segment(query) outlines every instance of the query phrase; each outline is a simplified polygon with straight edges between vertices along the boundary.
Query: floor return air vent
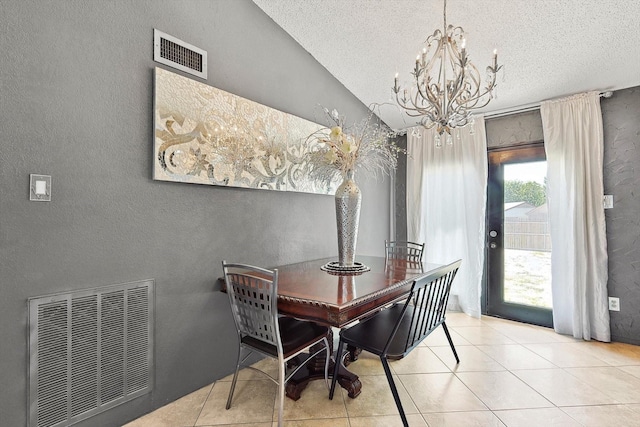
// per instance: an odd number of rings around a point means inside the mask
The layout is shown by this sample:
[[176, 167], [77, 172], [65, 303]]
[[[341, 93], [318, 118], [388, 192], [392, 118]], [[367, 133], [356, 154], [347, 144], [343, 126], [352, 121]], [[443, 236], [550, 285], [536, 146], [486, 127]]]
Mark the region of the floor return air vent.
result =
[[67, 426], [151, 391], [153, 375], [153, 318], [154, 284], [153, 279], [125, 284], [61, 294], [29, 298], [29, 427], [52, 427]]

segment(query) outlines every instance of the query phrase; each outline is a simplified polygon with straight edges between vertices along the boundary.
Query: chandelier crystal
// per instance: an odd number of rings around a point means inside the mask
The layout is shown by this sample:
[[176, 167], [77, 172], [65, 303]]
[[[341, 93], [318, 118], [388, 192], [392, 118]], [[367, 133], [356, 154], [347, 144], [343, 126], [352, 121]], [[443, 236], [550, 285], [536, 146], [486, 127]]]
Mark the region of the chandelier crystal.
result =
[[446, 0], [444, 0], [444, 32], [437, 28], [427, 39], [421, 54], [417, 56], [414, 69], [411, 73], [414, 79], [409, 87], [401, 87], [398, 83], [398, 73], [395, 77], [393, 89], [398, 104], [412, 117], [421, 117], [419, 124], [428, 129], [436, 126], [438, 142], [443, 133], [447, 132], [447, 142], [452, 143], [451, 130], [472, 123], [472, 111], [485, 107], [495, 97], [496, 75], [502, 67], [497, 64], [497, 50], [493, 52], [492, 64], [486, 67], [486, 84], [482, 86], [480, 71], [470, 62], [465, 46], [465, 34], [462, 27], [447, 26], [446, 7]]

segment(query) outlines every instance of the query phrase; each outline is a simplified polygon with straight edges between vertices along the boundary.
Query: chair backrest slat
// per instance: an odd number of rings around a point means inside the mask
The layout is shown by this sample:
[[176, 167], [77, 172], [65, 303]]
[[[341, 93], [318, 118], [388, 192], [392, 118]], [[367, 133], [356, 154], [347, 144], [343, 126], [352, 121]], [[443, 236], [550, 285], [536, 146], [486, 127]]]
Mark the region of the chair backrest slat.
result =
[[438, 291], [438, 283], [440, 280], [440, 278], [432, 283], [432, 285], [427, 287], [429, 291], [429, 298], [423, 306], [428, 314], [428, 327], [430, 328], [433, 326], [434, 322], [437, 301]]
[[413, 262], [421, 262], [422, 260], [424, 249], [424, 242], [423, 244], [407, 241], [385, 241], [385, 255], [386, 259], [402, 259]]
[[233, 315], [240, 337], [249, 336], [277, 347], [280, 341], [277, 317], [277, 270], [273, 271], [241, 264], [229, 264], [223, 263], [225, 281]]
[[[416, 326], [412, 335], [408, 337], [407, 348], [412, 346], [415, 341], [429, 328], [430, 322], [430, 314], [429, 310], [414, 310], [413, 316], [416, 316], [415, 322]], [[431, 299], [430, 295], [432, 292], [432, 288], [424, 287], [416, 290], [416, 292], [413, 297], [414, 302], [414, 306], [424, 306]]]
[[[446, 308], [453, 280], [461, 264], [461, 259], [434, 271], [426, 277], [414, 281], [411, 291], [404, 304], [403, 310], [385, 347], [383, 354], [387, 353], [392, 342], [403, 343], [404, 347], [401, 351], [405, 354], [415, 347], [445, 320]], [[406, 334], [402, 336], [395, 336], [398, 334]]]
[[442, 304], [443, 298], [445, 294], [448, 290], [446, 288], [448, 274], [437, 279], [433, 284], [435, 291], [435, 296], [433, 300], [430, 308], [431, 316], [431, 326], [436, 327], [439, 323], [444, 313], [442, 310]]

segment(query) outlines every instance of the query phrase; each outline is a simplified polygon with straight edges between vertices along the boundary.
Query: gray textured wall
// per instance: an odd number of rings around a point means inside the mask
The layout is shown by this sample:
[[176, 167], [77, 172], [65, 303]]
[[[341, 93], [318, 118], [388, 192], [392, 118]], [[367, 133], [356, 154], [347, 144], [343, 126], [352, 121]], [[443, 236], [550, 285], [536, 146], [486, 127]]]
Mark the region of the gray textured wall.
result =
[[[159, 182], [152, 180], [153, 27], [208, 51], [208, 84], [309, 120], [319, 120], [317, 104], [338, 109], [354, 120], [365, 115], [367, 109], [250, 0], [41, 1], [3, 0], [0, 17], [0, 139], [0, 343], [0, 425], [26, 426], [27, 297], [151, 278], [156, 280], [156, 367], [154, 392], [78, 425], [119, 425], [232, 372], [235, 356], [236, 337], [226, 295], [216, 292], [215, 281], [221, 274], [221, 259], [225, 259], [268, 266], [337, 254], [333, 198], [328, 196]], [[382, 255], [389, 228], [389, 183], [362, 182], [363, 206], [358, 247], [359, 254]], [[52, 202], [28, 202], [29, 173], [52, 174]]]
[[541, 117], [538, 109], [533, 111], [486, 120], [487, 147], [491, 149], [505, 147], [509, 147], [543, 141], [543, 131]]
[[[604, 169], [603, 173], [605, 194], [614, 194], [614, 209], [605, 210], [609, 264], [608, 291], [610, 296], [620, 297], [621, 312], [611, 312], [611, 333], [613, 341], [640, 344], [640, 260], [640, 199], [639, 195], [640, 175], [640, 86], [614, 92], [613, 98], [601, 99], [604, 129]], [[543, 141], [542, 123], [539, 111], [530, 112], [490, 119], [486, 121], [487, 142], [488, 148], [497, 148]], [[397, 173], [396, 205], [405, 205], [406, 170], [403, 163]], [[396, 237], [401, 238], [406, 235], [406, 214], [402, 208], [396, 208]]]
[[[398, 158], [398, 165], [395, 176], [395, 189], [394, 193], [395, 201], [395, 208], [394, 212], [395, 218], [395, 240], [406, 241], [407, 239], [406, 187], [406, 174], [407, 160], [405, 155]], [[407, 146], [407, 136], [403, 135], [397, 139], [398, 146], [406, 150]]]
[[610, 296], [620, 297], [620, 312], [611, 312], [611, 330], [612, 340], [640, 344], [640, 170], [640, 87], [615, 92], [612, 98], [602, 99], [601, 103], [603, 116], [605, 148], [604, 153], [604, 193], [614, 195], [614, 208], [605, 210], [609, 264], [608, 292]]

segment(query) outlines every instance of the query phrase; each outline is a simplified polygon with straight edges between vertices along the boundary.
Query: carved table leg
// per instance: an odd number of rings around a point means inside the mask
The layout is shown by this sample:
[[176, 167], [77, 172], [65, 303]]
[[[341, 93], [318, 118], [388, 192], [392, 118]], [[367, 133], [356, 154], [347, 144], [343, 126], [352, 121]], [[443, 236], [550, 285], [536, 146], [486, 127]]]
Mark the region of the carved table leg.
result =
[[344, 357], [344, 366], [348, 366], [349, 364], [358, 360], [358, 356], [362, 353], [362, 349], [348, 345], [347, 346], [348, 357]]
[[[324, 381], [325, 352], [322, 352], [315, 356], [315, 360], [310, 361], [307, 365], [295, 374], [287, 383], [285, 388], [286, 396], [295, 401], [299, 399], [303, 390], [305, 389], [309, 381], [319, 379]], [[362, 385], [357, 375], [350, 372], [345, 368], [345, 359], [350, 358], [350, 352], [346, 352], [342, 357], [338, 357], [337, 363], [340, 363], [338, 378], [338, 382], [340, 386], [347, 390], [349, 397], [354, 398], [360, 394]], [[329, 339], [330, 351], [333, 355], [333, 334], [330, 328], [327, 338]], [[336, 362], [330, 360], [329, 367], [329, 380], [331, 378]], [[318, 349], [322, 348], [322, 343], [311, 347], [311, 354]]]
[[[324, 369], [326, 357], [326, 353], [323, 351], [315, 356], [313, 360], [309, 361], [306, 366], [299, 370], [287, 383], [285, 387], [285, 395], [295, 401], [297, 401], [300, 397], [302, 392], [306, 387], [310, 380], [324, 379]], [[333, 333], [330, 327], [327, 336], [330, 348], [330, 353], [333, 353]], [[323, 347], [323, 345], [319, 343], [310, 348], [311, 354]], [[331, 374], [333, 364], [330, 360], [329, 371]]]

